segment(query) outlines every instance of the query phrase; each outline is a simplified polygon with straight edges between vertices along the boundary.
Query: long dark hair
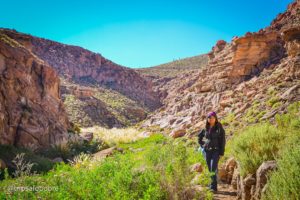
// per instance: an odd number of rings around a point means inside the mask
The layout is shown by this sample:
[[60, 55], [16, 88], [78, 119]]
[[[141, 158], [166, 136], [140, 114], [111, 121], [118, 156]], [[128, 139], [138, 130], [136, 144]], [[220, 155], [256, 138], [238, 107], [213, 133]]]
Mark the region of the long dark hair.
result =
[[[206, 119], [206, 123], [205, 127], [207, 131], [209, 130], [210, 126], [209, 122], [208, 121], [208, 116]], [[215, 124], [215, 126], [219, 123], [217, 115], [214, 115], [215, 119], [216, 119]]]

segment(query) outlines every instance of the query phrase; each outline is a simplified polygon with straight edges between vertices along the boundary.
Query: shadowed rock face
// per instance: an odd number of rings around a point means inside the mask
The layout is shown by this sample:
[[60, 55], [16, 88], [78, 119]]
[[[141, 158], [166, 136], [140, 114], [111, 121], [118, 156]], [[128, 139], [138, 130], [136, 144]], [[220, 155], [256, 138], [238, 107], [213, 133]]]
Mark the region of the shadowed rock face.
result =
[[286, 41], [286, 45], [285, 46], [287, 50], [288, 55], [291, 57], [295, 57], [300, 55], [300, 27], [292, 27], [294, 28], [289, 28], [285, 30], [282, 34], [285, 41]]
[[0, 143], [18, 146], [27, 146], [46, 147], [52, 144], [67, 138], [67, 131], [69, 124], [60, 96], [60, 82], [55, 70], [36, 57], [21, 45], [5, 36], [0, 31]]
[[152, 89], [152, 83], [149, 81], [141, 77], [138, 73], [133, 70], [116, 64], [106, 59], [99, 54], [94, 53], [80, 47], [67, 45], [19, 33], [9, 30], [3, 30], [7, 35], [22, 44], [34, 54], [55, 68], [59, 75], [67, 79], [74, 81], [79, 84], [97, 84], [117, 91], [136, 101], [152, 110], [156, 109], [161, 105], [156, 93]]

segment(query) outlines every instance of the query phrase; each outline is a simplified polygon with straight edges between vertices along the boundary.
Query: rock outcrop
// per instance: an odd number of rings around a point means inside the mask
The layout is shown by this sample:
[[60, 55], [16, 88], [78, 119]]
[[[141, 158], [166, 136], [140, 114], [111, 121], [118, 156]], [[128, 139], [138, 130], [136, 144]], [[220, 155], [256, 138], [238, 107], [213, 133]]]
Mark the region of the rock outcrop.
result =
[[0, 143], [4, 144], [27, 147], [47, 147], [52, 144], [58, 143], [63, 140], [67, 140], [69, 136], [67, 132], [69, 125], [68, 119], [62, 102], [60, 98], [60, 81], [58, 76], [54, 69], [39, 59], [19, 43], [0, 32]]

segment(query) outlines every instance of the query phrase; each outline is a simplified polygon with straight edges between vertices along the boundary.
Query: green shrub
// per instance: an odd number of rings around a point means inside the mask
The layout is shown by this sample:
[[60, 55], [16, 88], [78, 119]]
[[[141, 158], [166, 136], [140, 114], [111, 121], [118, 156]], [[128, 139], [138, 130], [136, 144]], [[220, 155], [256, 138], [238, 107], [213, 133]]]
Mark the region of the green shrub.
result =
[[[190, 183], [195, 174], [190, 173], [190, 165], [200, 161], [204, 167], [205, 166], [205, 162], [202, 156], [197, 153], [194, 148], [187, 148], [186, 143], [181, 140], [177, 140], [168, 141], [164, 146], [157, 145], [153, 146], [146, 156], [150, 164], [160, 175], [159, 179], [162, 187], [166, 193], [168, 199], [190, 199], [195, 198], [195, 191], [193, 191]], [[200, 184], [205, 185], [209, 183], [209, 174], [207, 173], [200, 177], [201, 181]], [[200, 193], [196, 194], [196, 196], [200, 197]]]
[[234, 122], [235, 117], [234, 113], [229, 113], [227, 116], [220, 121], [224, 126], [230, 125], [230, 123]]
[[247, 127], [242, 133], [238, 135], [229, 143], [229, 147], [227, 147], [235, 157], [238, 161], [241, 167], [241, 175], [244, 176], [249, 173], [254, 173], [262, 162], [269, 160], [273, 160], [277, 158], [280, 151], [278, 150], [284, 150], [285, 148], [289, 148], [289, 145], [291, 138], [298, 137], [300, 130], [300, 102], [296, 102], [287, 107], [288, 113], [280, 115], [278, 113], [275, 117], [276, 124], [271, 124], [268, 122], [258, 124]]
[[261, 198], [266, 200], [281, 199], [300, 199], [300, 194], [299, 190], [300, 186], [300, 126], [300, 102], [295, 102], [288, 107], [288, 113], [283, 115], [276, 115], [275, 119], [276, 119], [277, 128], [283, 132], [289, 133], [287, 137], [285, 137], [285, 144], [284, 144], [276, 157], [276, 159], [278, 166], [276, 171], [270, 174], [268, 186], [266, 192]]
[[282, 102], [277, 102], [273, 104], [272, 107], [274, 109], [279, 108], [282, 104]]
[[278, 166], [277, 171], [271, 173], [269, 180], [268, 185], [266, 192], [261, 198], [266, 200], [281, 199], [300, 199], [300, 190], [299, 192], [300, 184], [300, 138], [298, 135], [298, 138], [294, 140], [294, 145], [289, 145], [289, 147], [284, 149], [277, 159]]
[[90, 142], [85, 141], [82, 143], [78, 143], [74, 142], [74, 143], [67, 142], [63, 142], [59, 144], [53, 145], [49, 148], [41, 150], [39, 154], [45, 157], [53, 159], [57, 157], [61, 157], [62, 159], [66, 161], [82, 153], [89, 154], [95, 153], [101, 150], [110, 147], [104, 141], [98, 140], [93, 140]]
[[274, 96], [278, 93], [275, 87], [270, 87], [269, 89], [268, 87], [267, 94], [267, 95], [272, 96]]
[[[31, 169], [31, 172], [39, 173], [43, 173], [47, 172], [52, 169], [54, 165], [51, 161], [51, 160], [44, 156], [39, 154], [37, 154], [28, 149], [22, 148], [18, 148], [13, 146], [7, 145], [0, 145], [0, 158], [4, 160], [7, 163], [11, 163], [12, 160], [18, 155], [23, 154], [23, 161], [27, 163], [34, 163], [34, 164]], [[13, 162], [12, 165], [9, 165], [8, 170], [9, 174], [12, 175], [15, 173], [16, 167]], [[0, 176], [0, 180], [4, 178], [2, 172], [2, 176]]]
[[[55, 169], [43, 175], [23, 176], [19, 178], [15, 179], [8, 178], [0, 183], [0, 199], [10, 198], [13, 199], [123, 199], [190, 199], [194, 194], [190, 184], [191, 180], [194, 174], [189, 171], [190, 165], [200, 161], [204, 163], [203, 157], [198, 154], [192, 147], [188, 147], [183, 141], [178, 140], [168, 139], [159, 134], [155, 134], [148, 138], [126, 144], [119, 145], [124, 149], [124, 153], [118, 153], [99, 162], [90, 160], [90, 156], [82, 154], [74, 158], [72, 165], [62, 164], [56, 165]], [[46, 187], [51, 187], [55, 191], [10, 191], [6, 189], [12, 185], [16, 187], [22, 186], [31, 187], [35, 186]], [[199, 180], [201, 184], [207, 184], [209, 181], [209, 174], [203, 173]], [[207, 192], [200, 195], [206, 195], [206, 198], [212, 198], [211, 193]], [[141, 149], [138, 151], [133, 151], [133, 149]]]
[[274, 96], [275, 97], [271, 97], [266, 103], [267, 106], [272, 107], [277, 103], [278, 103], [279, 99], [278, 97]]
[[275, 127], [268, 123], [264, 123], [266, 124], [261, 124], [253, 126], [248, 127], [243, 133], [234, 139], [232, 146], [233, 155], [236, 157], [240, 164], [241, 168], [241, 175], [243, 176], [249, 173], [254, 173], [261, 163], [267, 160], [273, 160], [279, 147], [280, 147], [283, 135]]

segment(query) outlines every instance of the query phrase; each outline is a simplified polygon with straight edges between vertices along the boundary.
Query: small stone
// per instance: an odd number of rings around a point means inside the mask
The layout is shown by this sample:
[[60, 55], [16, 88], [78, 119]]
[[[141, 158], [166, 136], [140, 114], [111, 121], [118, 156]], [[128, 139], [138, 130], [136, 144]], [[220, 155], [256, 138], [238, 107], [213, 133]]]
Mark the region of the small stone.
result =
[[190, 171], [193, 172], [197, 172], [201, 173], [203, 170], [203, 165], [202, 167], [201, 163], [197, 163], [193, 164], [190, 168]]

